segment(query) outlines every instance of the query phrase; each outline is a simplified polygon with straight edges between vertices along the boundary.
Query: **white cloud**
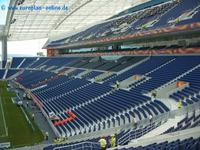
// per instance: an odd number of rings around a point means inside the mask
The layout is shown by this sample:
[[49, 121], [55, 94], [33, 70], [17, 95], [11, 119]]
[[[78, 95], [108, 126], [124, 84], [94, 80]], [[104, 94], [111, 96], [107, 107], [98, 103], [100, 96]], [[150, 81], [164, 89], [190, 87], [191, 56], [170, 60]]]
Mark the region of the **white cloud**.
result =
[[37, 39], [39, 40], [34, 40], [18, 41], [8, 41], [8, 53], [9, 55], [14, 54], [18, 54], [16, 55], [21, 54], [23, 57], [23, 55], [28, 56], [26, 55], [31, 56], [36, 56], [37, 52], [43, 52], [46, 56], [46, 50], [42, 48], [47, 40], [48, 39]]

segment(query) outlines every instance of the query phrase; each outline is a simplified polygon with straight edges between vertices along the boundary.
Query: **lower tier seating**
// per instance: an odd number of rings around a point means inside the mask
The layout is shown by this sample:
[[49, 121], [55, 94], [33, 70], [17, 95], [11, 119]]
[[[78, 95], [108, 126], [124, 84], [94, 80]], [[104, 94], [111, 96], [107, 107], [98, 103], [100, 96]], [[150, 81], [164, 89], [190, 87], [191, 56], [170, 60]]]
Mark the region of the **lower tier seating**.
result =
[[[143, 127], [139, 127], [135, 126], [135, 128], [132, 128], [127, 130], [123, 130], [117, 134], [113, 134], [111, 135], [115, 135], [116, 139], [116, 145], [123, 145], [127, 144], [130, 140], [136, 139], [146, 134], [160, 125], [160, 123], [154, 123], [156, 122], [149, 124]], [[87, 143], [91, 146], [95, 146], [96, 147], [92, 147], [96, 150], [95, 148], [96, 148], [100, 149], [99, 144], [99, 140], [102, 138], [100, 137], [96, 138], [94, 138], [86, 140], [83, 140], [78, 142], [74, 142], [63, 144], [51, 145], [47, 147], [44, 148], [44, 150], [52, 150], [57, 148], [59, 149], [63, 149], [70, 150], [74, 148], [76, 148], [77, 145], [79, 145], [79, 147], [84, 147], [85, 145], [83, 144]], [[111, 147], [110, 142], [110, 136], [104, 136], [107, 142], [107, 148], [109, 148]]]
[[[98, 131], [119, 126], [130, 123], [134, 120], [138, 121], [170, 111], [170, 108], [163, 103], [158, 99], [153, 99], [145, 94], [173, 80], [179, 80], [180, 76], [187, 81], [191, 82], [191, 85], [195, 86], [194, 80], [198, 78], [200, 61], [199, 56], [191, 56], [155, 56], [149, 57], [139, 64], [128, 69], [122, 73], [115, 76], [103, 83], [96, 83], [87, 80], [87, 76], [82, 78], [75, 78], [85, 70], [83, 69], [76, 69], [67, 76], [63, 75], [59, 75], [55, 73], [47, 71], [26, 70], [18, 77], [16, 81], [23, 85], [23, 86], [32, 90], [32, 93], [42, 106], [42, 109], [48, 114], [52, 112], [58, 117], [60, 121], [64, 120], [70, 116], [65, 111], [72, 111], [77, 117], [66, 123], [60, 124], [55, 126], [60, 135], [66, 134], [66, 136], [71, 136]], [[145, 82], [144, 80], [132, 84], [129, 91], [110, 86], [111, 82], [121, 81], [135, 75], [135, 74], [144, 75], [149, 78]], [[191, 76], [193, 80], [187, 80], [187, 76]], [[94, 70], [94, 74], [96, 74]]]

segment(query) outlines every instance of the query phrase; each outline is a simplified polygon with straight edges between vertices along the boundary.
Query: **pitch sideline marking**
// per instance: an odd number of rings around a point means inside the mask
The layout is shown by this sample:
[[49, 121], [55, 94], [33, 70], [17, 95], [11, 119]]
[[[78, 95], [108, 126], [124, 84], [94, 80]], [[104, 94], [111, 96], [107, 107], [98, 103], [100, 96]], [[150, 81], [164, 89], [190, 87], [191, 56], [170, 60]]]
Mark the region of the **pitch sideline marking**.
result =
[[[7, 130], [6, 126], [7, 128], [6, 123], [4, 113], [2, 102], [1, 96], [0, 98], [0, 103], [2, 110], [1, 108], [2, 112], [3, 119], [4, 125], [4, 127], [6, 134], [5, 136], [8, 136]], [[0, 136], [3, 137], [4, 137], [4, 135]]]

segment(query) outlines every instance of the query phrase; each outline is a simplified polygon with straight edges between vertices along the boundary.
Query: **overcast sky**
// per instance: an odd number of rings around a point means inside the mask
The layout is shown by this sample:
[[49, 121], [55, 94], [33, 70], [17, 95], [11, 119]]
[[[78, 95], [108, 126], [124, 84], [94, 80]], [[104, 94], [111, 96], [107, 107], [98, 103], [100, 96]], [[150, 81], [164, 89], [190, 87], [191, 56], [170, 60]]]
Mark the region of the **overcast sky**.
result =
[[[8, 50], [8, 54], [11, 55], [15, 54], [13, 55], [28, 56], [36, 56], [37, 52], [43, 52], [46, 56], [46, 50], [41, 48], [44, 46], [44, 45], [47, 39], [38, 39], [40, 40], [36, 40], [20, 41], [8, 41], [8, 47], [7, 45]], [[2, 47], [1, 46], [1, 41], [0, 44], [0, 51]], [[1, 55], [1, 50], [0, 53]]]
[[9, 41], [8, 44], [8, 54], [18, 54], [25, 55], [36, 56], [37, 52], [44, 52], [42, 53], [46, 54], [46, 50], [43, 50], [42, 48], [47, 40], [48, 39], [40, 39], [38, 40], [19, 41]]

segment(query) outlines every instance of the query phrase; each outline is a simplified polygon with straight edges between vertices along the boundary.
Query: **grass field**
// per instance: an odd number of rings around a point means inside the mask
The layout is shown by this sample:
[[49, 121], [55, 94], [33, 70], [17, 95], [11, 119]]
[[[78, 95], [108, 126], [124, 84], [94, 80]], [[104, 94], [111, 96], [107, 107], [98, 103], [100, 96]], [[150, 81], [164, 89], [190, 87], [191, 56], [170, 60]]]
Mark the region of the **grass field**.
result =
[[0, 96], [0, 137], [6, 137], [7, 135], [6, 129], [7, 131], [6, 127], [6, 124], [4, 112], [1, 98]]
[[[41, 132], [38, 128], [34, 122], [31, 123], [34, 125], [35, 131], [32, 130], [25, 118], [24, 114], [23, 114], [21, 109], [17, 105], [12, 102], [11, 97], [15, 97], [15, 93], [7, 91], [7, 83], [4, 81], [0, 81], [0, 100], [2, 105], [0, 105], [0, 138], [0, 143], [3, 142], [11, 142], [11, 146], [14, 147], [18, 147], [32, 145], [39, 143], [43, 140], [43, 136]], [[8, 136], [6, 136], [5, 137], [6, 132], [5, 123], [8, 129]], [[1, 135], [5, 135], [3, 136], [1, 136]]]

